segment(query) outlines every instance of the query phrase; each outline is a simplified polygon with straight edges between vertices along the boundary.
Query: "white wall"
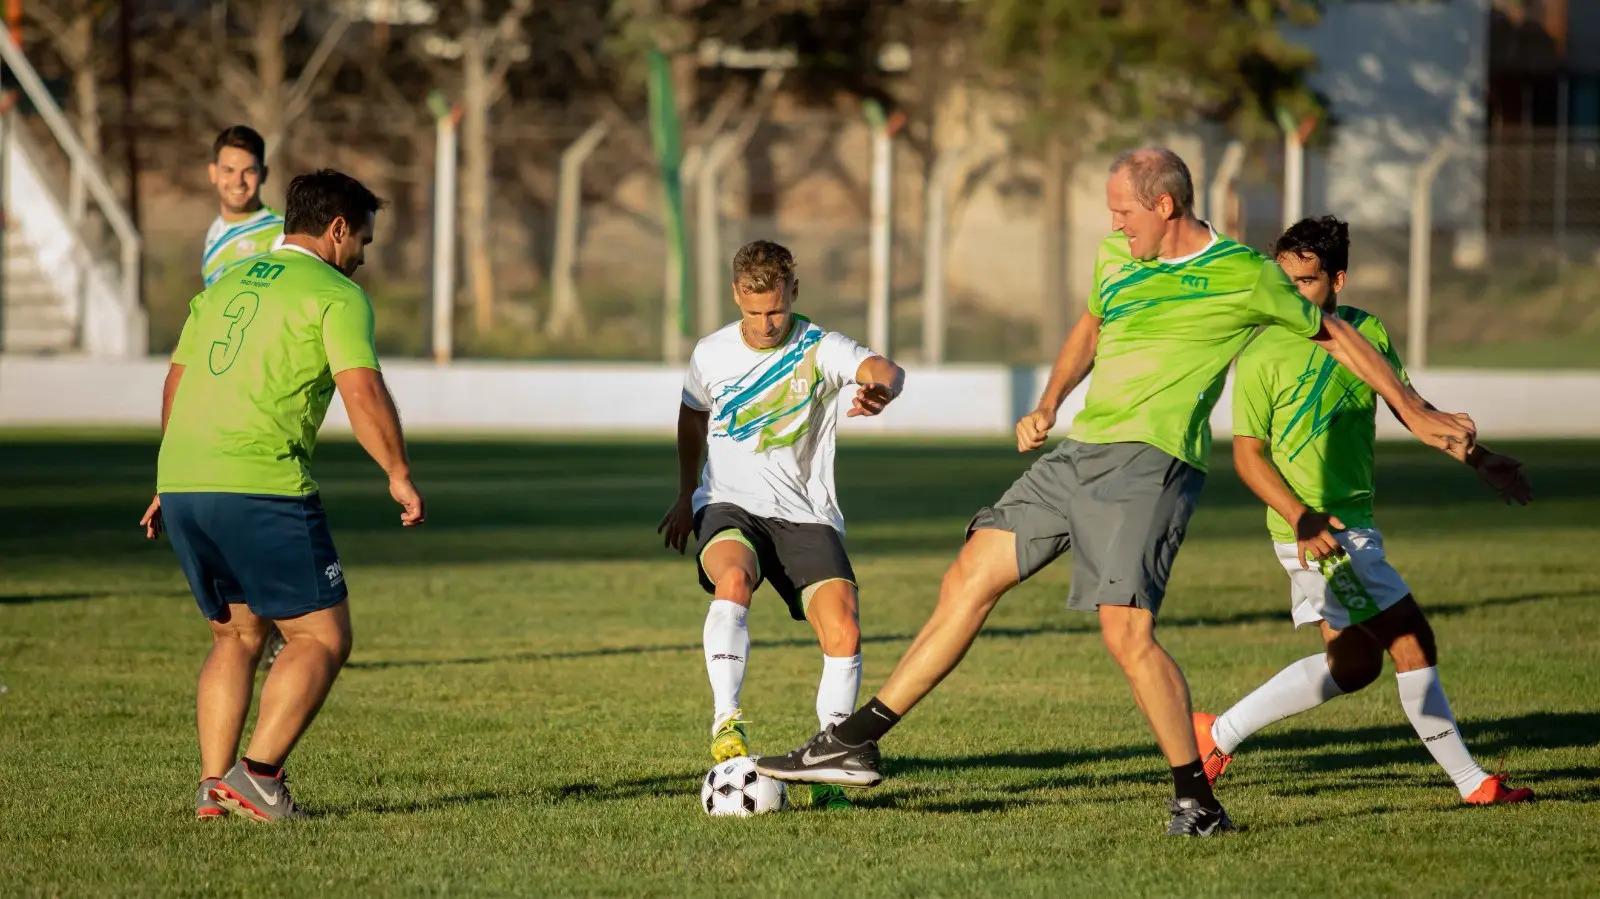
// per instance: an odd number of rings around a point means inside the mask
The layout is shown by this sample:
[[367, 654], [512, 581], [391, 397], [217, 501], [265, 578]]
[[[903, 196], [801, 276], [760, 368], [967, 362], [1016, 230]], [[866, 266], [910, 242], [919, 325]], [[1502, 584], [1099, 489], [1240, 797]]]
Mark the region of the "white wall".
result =
[[[415, 431], [476, 432], [498, 431], [669, 435], [675, 428], [682, 371], [655, 365], [460, 363], [441, 368], [420, 360], [388, 363], [384, 371], [408, 427]], [[157, 426], [166, 361], [0, 356], [0, 425], [86, 425]], [[1420, 390], [1439, 407], [1471, 413], [1486, 437], [1600, 437], [1600, 372], [1509, 372], [1430, 370], [1412, 374]], [[1031, 408], [1048, 372], [1041, 369], [1011, 369], [999, 366], [953, 366], [938, 369], [910, 368], [905, 394], [878, 419], [842, 419], [841, 434], [869, 434], [1002, 436], [1009, 433], [1016, 417]], [[1218, 437], [1230, 434], [1231, 412], [1226, 393], [1211, 419]], [[1390, 415], [1379, 414], [1380, 435], [1394, 437], [1404, 433]], [[1062, 409], [1063, 422], [1082, 408], [1082, 389]], [[348, 428], [338, 403], [329, 414], [329, 427]]]

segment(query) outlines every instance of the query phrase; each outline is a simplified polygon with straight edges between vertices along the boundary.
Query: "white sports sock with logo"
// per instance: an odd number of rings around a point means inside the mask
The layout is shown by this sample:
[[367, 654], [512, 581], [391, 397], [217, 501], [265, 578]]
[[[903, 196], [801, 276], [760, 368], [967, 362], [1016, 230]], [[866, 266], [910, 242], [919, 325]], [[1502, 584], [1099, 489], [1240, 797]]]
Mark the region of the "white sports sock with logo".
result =
[[703, 640], [707, 672], [713, 695], [715, 722], [740, 708], [740, 693], [745, 674], [751, 642], [746, 622], [748, 608], [730, 600], [714, 599], [709, 605], [703, 632]]
[[828, 725], [842, 722], [854, 711], [861, 681], [861, 653], [848, 657], [823, 656], [823, 669], [816, 697], [816, 711], [820, 728], [825, 729]]
[[1397, 673], [1396, 678], [1401, 705], [1428, 751], [1452, 780], [1463, 798], [1475, 791], [1488, 776], [1472, 757], [1460, 735], [1448, 701], [1442, 689], [1436, 666]]
[[1211, 732], [1219, 750], [1225, 754], [1232, 754], [1244, 740], [1267, 725], [1315, 707], [1343, 693], [1329, 671], [1325, 654], [1316, 654], [1302, 659], [1286, 667], [1264, 684], [1238, 702], [1215, 721]]

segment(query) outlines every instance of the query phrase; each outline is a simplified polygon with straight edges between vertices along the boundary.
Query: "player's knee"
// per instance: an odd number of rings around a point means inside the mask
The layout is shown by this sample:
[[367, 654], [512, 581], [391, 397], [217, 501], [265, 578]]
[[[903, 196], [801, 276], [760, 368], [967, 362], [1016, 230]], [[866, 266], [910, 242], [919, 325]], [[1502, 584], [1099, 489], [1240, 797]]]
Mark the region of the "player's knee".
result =
[[718, 573], [714, 580], [716, 598], [730, 601], [749, 607], [755, 586], [754, 579], [750, 572], [739, 566], [731, 566]]
[[846, 618], [822, 629], [820, 640], [821, 648], [825, 655], [836, 657], [846, 657], [855, 655], [860, 649], [860, 634], [858, 625], [853, 618]]
[[1395, 640], [1389, 648], [1389, 655], [1393, 660], [1397, 672], [1414, 671], [1433, 666], [1438, 662], [1431, 631], [1426, 632], [1426, 638], [1421, 634], [1412, 634], [1403, 636]]
[[253, 658], [259, 657], [264, 650], [269, 632], [265, 627], [257, 628], [249, 627], [227, 626], [213, 629], [213, 637], [215, 643], [235, 648]]
[[942, 580], [940, 599], [941, 604], [952, 603], [976, 613], [986, 615], [999, 599], [999, 593], [993, 590], [979, 574], [975, 567], [965, 560], [959, 558], [947, 568]]
[[1103, 606], [1100, 616], [1102, 641], [1113, 658], [1124, 669], [1135, 667], [1152, 653], [1159, 650], [1154, 634], [1153, 621], [1148, 614], [1135, 609], [1109, 611]]

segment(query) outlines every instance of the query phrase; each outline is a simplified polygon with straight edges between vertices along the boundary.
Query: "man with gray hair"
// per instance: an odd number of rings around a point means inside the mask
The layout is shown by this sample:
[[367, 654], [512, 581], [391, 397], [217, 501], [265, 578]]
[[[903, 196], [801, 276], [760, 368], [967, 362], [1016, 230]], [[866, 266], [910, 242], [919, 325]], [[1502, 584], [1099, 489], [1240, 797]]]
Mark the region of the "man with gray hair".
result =
[[1099, 247], [1088, 308], [1065, 339], [1037, 407], [1015, 425], [1018, 452], [1031, 452], [1044, 444], [1064, 399], [1094, 369], [1084, 408], [1073, 422], [1072, 436], [1036, 461], [993, 506], [979, 510], [969, 524], [965, 546], [943, 577], [938, 605], [882, 689], [864, 707], [789, 754], [760, 759], [760, 771], [784, 780], [870, 786], [881, 781], [877, 742], [961, 661], [999, 597], [1070, 549], [1076, 554], [1068, 608], [1097, 614], [1104, 643], [1120, 667], [1170, 766], [1175, 790], [1167, 834], [1207, 837], [1233, 828], [1204, 775], [1192, 725], [1188, 687], [1180, 668], [1155, 639], [1155, 625], [1173, 563], [1205, 478], [1211, 442], [1210, 413], [1222, 390], [1228, 367], [1260, 327], [1280, 328], [1320, 346], [1390, 403], [1417, 438], [1460, 459], [1472, 449], [1476, 434], [1470, 417], [1435, 411], [1395, 375], [1381, 354], [1347, 323], [1304, 300], [1275, 263], [1194, 217], [1192, 180], [1182, 159], [1165, 148], [1140, 148], [1120, 155], [1111, 166], [1106, 191], [1113, 232]]

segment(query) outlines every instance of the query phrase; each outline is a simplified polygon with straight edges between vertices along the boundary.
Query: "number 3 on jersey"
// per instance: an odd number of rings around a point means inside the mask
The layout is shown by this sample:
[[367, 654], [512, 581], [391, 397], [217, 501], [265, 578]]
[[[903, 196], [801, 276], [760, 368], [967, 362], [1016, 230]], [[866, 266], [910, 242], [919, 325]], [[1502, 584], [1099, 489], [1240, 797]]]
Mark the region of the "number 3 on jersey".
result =
[[236, 360], [241, 349], [245, 333], [258, 311], [260, 300], [258, 293], [247, 291], [238, 294], [228, 301], [221, 315], [230, 321], [224, 339], [215, 341], [210, 345], [209, 366], [213, 375], [220, 375], [228, 371]]

